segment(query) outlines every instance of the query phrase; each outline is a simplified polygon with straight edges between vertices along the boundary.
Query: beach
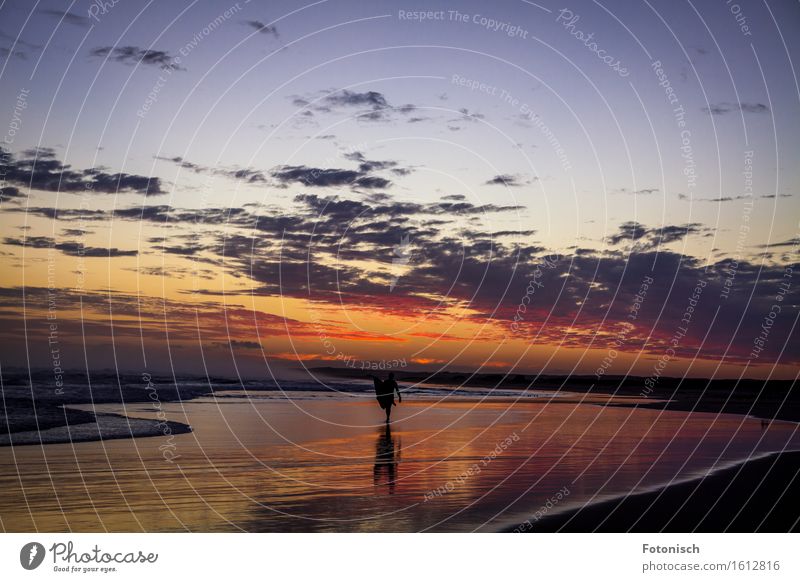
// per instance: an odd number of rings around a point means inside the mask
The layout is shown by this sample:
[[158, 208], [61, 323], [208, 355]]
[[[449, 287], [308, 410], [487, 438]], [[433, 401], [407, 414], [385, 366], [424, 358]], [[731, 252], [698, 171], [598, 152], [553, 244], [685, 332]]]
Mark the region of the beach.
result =
[[800, 527], [797, 500], [800, 493], [800, 452], [778, 453], [745, 462], [702, 478], [670, 486], [651, 492], [632, 495], [541, 518], [508, 530], [514, 532], [669, 532], [674, 533], [697, 532], [796, 532]]
[[[210, 390], [182, 390], [193, 398], [173, 401], [167, 389], [157, 405], [151, 400], [69, 405], [73, 411], [117, 419], [116, 431], [127, 418], [161, 427], [161, 431], [120, 438], [0, 447], [0, 503], [5, 531], [400, 531], [512, 531], [547, 506], [546, 516], [535, 521], [534, 531], [556, 527], [556, 521], [582, 507], [603, 508], [610, 500], [640, 498], [663, 491], [678, 496], [692, 480], [708, 476], [702, 494], [694, 495], [693, 510], [716, 497], [729, 478], [729, 467], [752, 466], [757, 474], [776, 451], [800, 449], [796, 422], [771, 422], [736, 414], [657, 409], [633, 397], [572, 392], [465, 389], [456, 392], [441, 386], [407, 386], [402, 405], [394, 410], [388, 430], [367, 383], [341, 383], [336, 390], [321, 391], [306, 383], [285, 391], [262, 385], [243, 390], [228, 384]], [[642, 517], [636, 525], [644, 531], [660, 531], [658, 515], [636, 505], [618, 510], [627, 518]], [[799, 463], [797, 455], [783, 455], [779, 462], [783, 476]], [[763, 499], [780, 491], [780, 481], [769, 481], [763, 490]], [[592, 522], [574, 520], [575, 531], [593, 531]], [[726, 523], [723, 516], [703, 524], [712, 530]], [[751, 470], [741, 477], [742, 488], [753, 482]], [[162, 432], [165, 423], [188, 431]], [[762, 506], [747, 506], [748, 515], [757, 515]]]

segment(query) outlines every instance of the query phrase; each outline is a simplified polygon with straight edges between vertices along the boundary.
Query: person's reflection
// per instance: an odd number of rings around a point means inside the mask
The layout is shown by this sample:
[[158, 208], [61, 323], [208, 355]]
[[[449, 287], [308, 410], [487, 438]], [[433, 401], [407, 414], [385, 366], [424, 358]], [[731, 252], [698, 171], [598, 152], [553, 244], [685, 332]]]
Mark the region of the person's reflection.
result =
[[382, 485], [388, 485], [389, 494], [394, 494], [396, 478], [397, 466], [400, 456], [400, 446], [399, 437], [396, 445], [391, 432], [391, 426], [387, 424], [379, 429], [376, 445], [375, 461], [373, 478], [375, 486]]

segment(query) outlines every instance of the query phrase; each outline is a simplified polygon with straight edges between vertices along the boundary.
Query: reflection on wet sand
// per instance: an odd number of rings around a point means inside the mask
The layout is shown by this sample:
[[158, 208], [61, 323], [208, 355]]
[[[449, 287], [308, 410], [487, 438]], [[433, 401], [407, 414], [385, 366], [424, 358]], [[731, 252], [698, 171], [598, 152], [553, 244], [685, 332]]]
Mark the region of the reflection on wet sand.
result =
[[401, 446], [399, 436], [396, 444], [392, 435], [391, 424], [385, 424], [384, 427], [379, 428], [376, 443], [375, 460], [373, 474], [373, 482], [376, 487], [381, 486], [388, 486], [388, 490], [389, 494], [394, 494], [397, 476], [397, 466], [400, 460]]
[[[524, 522], [561, 488], [569, 487], [569, 504], [582, 504], [706, 472], [709, 468], [770, 451], [800, 448], [800, 438], [793, 423], [776, 421], [762, 427], [760, 420], [738, 416], [613, 407], [575, 402], [507, 402], [470, 399], [405, 403], [387, 431], [372, 402], [309, 397], [305, 400], [209, 400], [163, 405], [168, 418], [191, 425], [194, 432], [174, 436], [176, 460], [166, 463], [159, 449], [164, 439], [152, 438], [0, 448], [0, 518], [6, 531], [423, 531], [492, 531]], [[145, 416], [153, 410], [146, 404], [125, 409], [131, 416]], [[117, 405], [97, 406], [105, 412], [123, 412]]]

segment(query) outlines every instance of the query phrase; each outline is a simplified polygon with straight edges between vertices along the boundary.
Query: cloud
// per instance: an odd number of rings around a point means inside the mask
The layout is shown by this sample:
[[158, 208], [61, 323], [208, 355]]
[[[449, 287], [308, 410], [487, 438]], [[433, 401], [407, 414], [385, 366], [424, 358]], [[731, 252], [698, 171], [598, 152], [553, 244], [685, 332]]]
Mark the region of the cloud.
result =
[[363, 153], [357, 151], [345, 154], [345, 158], [349, 160], [359, 162], [358, 170], [363, 173], [367, 173], [384, 170], [389, 170], [396, 175], [404, 176], [410, 174], [413, 170], [406, 168], [398, 167], [398, 162], [390, 160], [382, 161], [368, 160]]
[[107, 217], [107, 212], [100, 210], [82, 209], [26, 206], [28, 207], [7, 208], [3, 210], [10, 212], [14, 212], [40, 216], [51, 219], [66, 220], [99, 220]]
[[114, 219], [123, 220], [152, 222], [158, 224], [186, 224], [192, 226], [203, 224], [220, 225], [229, 224], [253, 228], [257, 228], [258, 222], [261, 218], [248, 213], [246, 209], [241, 207], [222, 208], [218, 207], [209, 207], [198, 209], [177, 209], [167, 205], [148, 205], [113, 209], [109, 211], [94, 209], [41, 207], [15, 207], [2, 209], [8, 212], [26, 213], [55, 220], [74, 221], [109, 221]]
[[27, 60], [27, 54], [22, 51], [16, 51], [18, 50], [12, 51], [11, 49], [4, 47], [0, 47], [0, 56], [17, 58], [23, 60]]
[[21, 38], [17, 36], [11, 35], [0, 30], [0, 38], [12, 41], [12, 43], [24, 47], [31, 49], [37, 50], [42, 48], [42, 45], [28, 42]]
[[4, 186], [0, 191], [0, 202], [8, 202], [13, 201], [15, 202], [26, 197], [27, 196], [17, 188], [12, 186]]
[[6, 181], [40, 190], [56, 192], [85, 192], [108, 193], [134, 192], [148, 196], [164, 193], [159, 178], [123, 173], [110, 174], [98, 168], [94, 168], [77, 171], [57, 160], [54, 150], [47, 148], [39, 148], [22, 152], [22, 159], [16, 159], [12, 154], [0, 147], [0, 170]]
[[163, 156], [153, 156], [156, 160], [167, 161], [175, 164], [182, 168], [187, 169], [199, 174], [216, 175], [225, 177], [239, 181], [244, 181], [250, 183], [267, 183], [267, 176], [260, 170], [252, 168], [224, 168], [218, 167], [212, 168], [194, 163], [186, 160], [180, 156], [167, 157]]
[[391, 186], [391, 181], [380, 177], [369, 176], [364, 172], [359, 170], [329, 169], [314, 168], [303, 165], [297, 166], [285, 165], [276, 167], [270, 172], [272, 177], [285, 186], [291, 183], [298, 183], [312, 187], [336, 187], [347, 186], [366, 189], [383, 189]]
[[332, 106], [357, 107], [365, 107], [377, 110], [389, 107], [389, 104], [383, 94], [373, 91], [369, 91], [361, 93], [345, 89], [330, 94], [323, 100], [328, 104]]
[[107, 57], [114, 61], [132, 65], [137, 65], [139, 64], [157, 66], [163, 69], [178, 70], [186, 70], [176, 64], [175, 58], [165, 51], [146, 49], [134, 46], [128, 46], [118, 47], [106, 46], [92, 49], [90, 55], [94, 57]]
[[[127, 363], [141, 362], [141, 345], [136, 343], [142, 341], [155, 353], [148, 355], [148, 363], [158, 366], [158, 352], [164, 352], [166, 344], [193, 362], [204, 356], [218, 371], [231, 357], [231, 346], [246, 348], [247, 344], [268, 338], [271, 346], [291, 351], [287, 335], [316, 342], [321, 331], [329, 338], [346, 338], [354, 341], [369, 338], [369, 334], [360, 334], [334, 322], [306, 323], [256, 309], [227, 305], [223, 302], [204, 300], [179, 301], [145, 294], [126, 293], [111, 289], [98, 290], [61, 288], [58, 292], [59, 322], [59, 348], [62, 361], [83, 362], [86, 356], [89, 369], [100, 369], [116, 355]], [[46, 287], [0, 287], [0, 334], [6, 343], [14, 337], [22, 337], [26, 318], [37, 317], [44, 321], [52, 295]], [[31, 360], [34, 366], [46, 366], [52, 346], [47, 342], [48, 326], [39, 326], [38, 330], [29, 329]], [[254, 357], [263, 362], [260, 352], [246, 349], [235, 349], [233, 355], [236, 359]], [[83, 338], [91, 338], [93, 348], [87, 351]], [[25, 294], [26, 315], [19, 309]], [[82, 317], [65, 317], [69, 313], [81, 313]], [[229, 366], [224, 373], [234, 374], [233, 366]], [[166, 323], [165, 314], [170, 314]]]
[[503, 231], [496, 231], [489, 234], [490, 237], [513, 236], [515, 237], [524, 236], [531, 236], [536, 234], [537, 230], [505, 230]]
[[82, 229], [64, 228], [66, 229], [62, 229], [62, 234], [65, 236], [83, 236], [90, 232]]
[[346, 89], [324, 91], [322, 95], [290, 96], [293, 105], [300, 108], [305, 108], [306, 112], [329, 113], [357, 109], [356, 118], [362, 121], [387, 121], [393, 118], [395, 114], [407, 115], [418, 109], [412, 104], [393, 106], [382, 93], [374, 91], [357, 92]]
[[509, 174], [501, 174], [496, 176], [485, 182], [485, 185], [500, 185], [508, 187], [519, 187], [531, 182], [523, 182], [521, 176]]
[[606, 239], [612, 245], [617, 245], [623, 242], [635, 243], [639, 250], [654, 248], [681, 240], [687, 236], [694, 234], [705, 234], [713, 231], [713, 229], [705, 228], [701, 223], [689, 223], [682, 225], [664, 225], [660, 227], [649, 228], [636, 222], [630, 221], [620, 224], [618, 232]]
[[711, 198], [693, 198], [691, 199], [687, 196], [679, 193], [678, 198], [682, 200], [690, 200], [694, 202], [712, 202], [717, 203], [748, 199], [750, 200], [757, 199], [770, 199], [791, 197], [791, 194], [777, 194], [779, 195], [772, 194], [756, 196], [748, 195], [722, 196]]
[[43, 9], [38, 12], [56, 18], [73, 25], [83, 27], [88, 27], [92, 24], [89, 18], [72, 13], [68, 11], [52, 9]]
[[667, 244], [681, 240], [687, 236], [694, 234], [702, 234], [714, 231], [712, 229], [705, 229], [701, 223], [689, 223], [680, 226], [670, 225], [666, 225], [660, 228], [655, 228], [650, 231], [650, 235], [653, 240], [653, 246]]
[[769, 107], [762, 103], [757, 103], [743, 102], [737, 103], [721, 102], [716, 104], [712, 104], [708, 107], [701, 108], [703, 112], [715, 115], [722, 115], [733, 112], [740, 111], [744, 113], [766, 113], [770, 111]]
[[449, 130], [454, 131], [459, 131], [465, 128], [467, 124], [479, 122], [485, 119], [485, 115], [471, 111], [465, 107], [458, 109], [459, 116], [451, 119], [446, 122]]
[[134, 207], [115, 209], [112, 216], [124, 219], [145, 220], [155, 222], [166, 222], [170, 219], [172, 208], [168, 205], [155, 205], [149, 206]]
[[644, 188], [636, 190], [631, 190], [627, 188], [621, 188], [616, 191], [620, 193], [639, 195], [647, 195], [659, 193], [661, 191], [657, 188]]
[[644, 237], [648, 234], [647, 228], [635, 222], [629, 221], [620, 225], [617, 233], [608, 237], [609, 244], [616, 245], [624, 241], [636, 241]]
[[261, 344], [257, 342], [253, 341], [230, 340], [227, 344], [222, 345], [227, 345], [234, 349], [244, 349], [261, 350], [262, 348]]
[[278, 32], [276, 26], [272, 25], [267, 25], [261, 21], [255, 20], [248, 20], [243, 23], [249, 26], [254, 29], [260, 33], [275, 36], [273, 37], [278, 38]]
[[216, 280], [216, 272], [210, 269], [203, 269], [199, 268], [195, 265], [191, 268], [179, 267], [175, 265], [157, 266], [150, 267], [140, 266], [133, 268], [124, 268], [124, 270], [137, 273], [137, 275], [154, 276], [164, 278], [173, 278], [178, 279], [193, 278], [197, 278], [205, 280]]
[[467, 108], [461, 108], [458, 110], [461, 115], [457, 120], [467, 121], [474, 122], [485, 119], [485, 115], [478, 113], [474, 112], [470, 112]]
[[[571, 248], [569, 255], [546, 259], [554, 252], [529, 238], [537, 234], [509, 221], [520, 207], [469, 203], [463, 195], [448, 195], [435, 202], [406, 201], [381, 193], [351, 198], [302, 193], [280, 208], [254, 204], [243, 208], [178, 208], [166, 205], [136, 206], [104, 212], [98, 219], [142, 220], [176, 225], [144, 240], [142, 254], [164, 253], [171, 256], [168, 271], [151, 265], [139, 271], [143, 275], [193, 277], [191, 266], [201, 263], [215, 266], [206, 276], [218, 281], [229, 276], [242, 284], [219, 291], [207, 285], [201, 292], [185, 291], [196, 298], [225, 295], [283, 297], [310, 301], [318, 310], [334, 312], [342, 307], [370, 314], [477, 324], [484, 339], [499, 342], [514, 334], [525, 342], [579, 349], [608, 347], [655, 358], [667, 349], [699, 279], [708, 283], [687, 332], [675, 349], [676, 357], [725, 358], [728, 363], [745, 361], [785, 274], [783, 265], [764, 264], [741, 257], [735, 266], [727, 259], [712, 263], [656, 247], [692, 236], [709, 235], [713, 230], [698, 223], [651, 227], [635, 222], [624, 222], [609, 239], [621, 247], [600, 250]], [[232, 312], [211, 301], [197, 306], [205, 341], [257, 341], [252, 327], [253, 311]], [[791, 331], [793, 318], [780, 316], [774, 325], [761, 360], [778, 357], [785, 345], [782, 363], [800, 360], [800, 340]], [[259, 313], [268, 333], [284, 333], [286, 327], [299, 338], [319, 338], [319, 328]], [[191, 341], [195, 319], [190, 307], [170, 302], [170, 336], [174, 326]], [[70, 241], [56, 248], [68, 254], [131, 256], [132, 250], [86, 248]], [[627, 317], [645, 276], [655, 279], [635, 320]], [[46, 248], [60, 244], [48, 237], [11, 238], [7, 244]], [[543, 284], [530, 299], [522, 320], [514, 321], [520, 302], [533, 279]], [[380, 337], [363, 335], [343, 324], [330, 332], [354, 340], [382, 341]], [[393, 267], [397, 245], [406, 240], [407, 260], [399, 274]], [[114, 293], [114, 309], [136, 309], [137, 302]], [[800, 289], [790, 288], [783, 304], [794, 305], [800, 298]], [[225, 318], [230, 318], [239, 330], [226, 337]], [[45, 211], [66, 221], [76, 215]], [[731, 289], [725, 302], [719, 299], [722, 288]], [[795, 239], [770, 244], [788, 248]], [[622, 345], [617, 341], [622, 328], [626, 330]], [[163, 315], [164, 303], [155, 306]]]
[[800, 237], [794, 237], [784, 241], [775, 243], [770, 243], [759, 245], [758, 248], [764, 248], [762, 249], [771, 248], [792, 247], [796, 247], [800, 246]]
[[3, 239], [3, 244], [14, 246], [26, 247], [38, 249], [47, 249], [52, 248], [60, 251], [66, 255], [82, 257], [112, 257], [135, 256], [138, 254], [138, 250], [121, 250], [115, 247], [107, 248], [86, 246], [82, 243], [73, 241], [57, 242], [52, 237], [38, 236], [20, 238], [7, 237]]

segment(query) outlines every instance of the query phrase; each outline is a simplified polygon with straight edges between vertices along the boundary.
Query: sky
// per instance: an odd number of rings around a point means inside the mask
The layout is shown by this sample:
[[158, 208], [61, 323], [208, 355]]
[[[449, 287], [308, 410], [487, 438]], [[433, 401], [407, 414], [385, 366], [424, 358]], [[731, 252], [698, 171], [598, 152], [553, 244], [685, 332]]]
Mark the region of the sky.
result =
[[314, 366], [477, 371], [491, 373], [796, 378], [800, 356], [796, 327], [798, 295], [800, 100], [796, 70], [800, 8], [797, 3], [735, 2], [468, 2], [432, 3], [328, 1], [311, 2], [1, 2], [0, 7], [0, 156], [2, 369], [165, 371], [258, 378], [283, 377]]

